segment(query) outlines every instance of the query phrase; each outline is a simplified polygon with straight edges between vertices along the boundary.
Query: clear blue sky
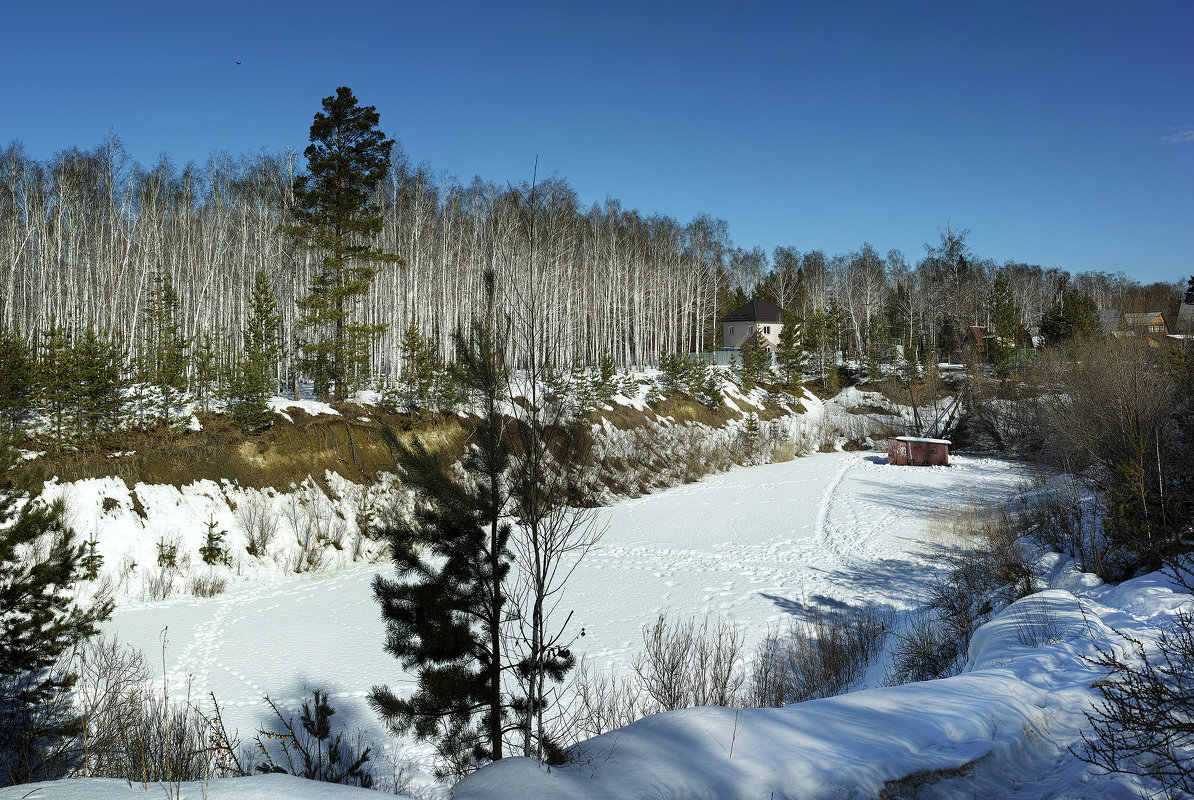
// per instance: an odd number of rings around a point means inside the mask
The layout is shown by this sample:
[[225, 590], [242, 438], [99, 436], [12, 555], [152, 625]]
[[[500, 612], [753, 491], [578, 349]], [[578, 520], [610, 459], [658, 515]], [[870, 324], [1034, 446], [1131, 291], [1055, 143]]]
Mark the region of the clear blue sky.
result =
[[845, 252], [869, 241], [882, 253], [897, 247], [914, 263], [947, 223], [972, 230], [969, 242], [979, 256], [1077, 269], [1122, 270], [1143, 280], [1177, 280], [1194, 272], [1194, 2], [954, 2], [678, 3], [308, 2], [71, 2], [6, 6], [0, 48], [0, 143], [19, 138], [38, 159], [70, 146], [93, 147], [114, 129], [137, 160], [150, 164], [164, 151], [180, 164], [217, 152], [301, 149], [320, 99], [345, 84], [381, 114], [381, 127], [437, 172], [504, 182], [528, 179], [537, 154], [541, 171], [566, 177], [586, 203], [612, 196], [646, 213], [661, 212], [685, 222], [702, 211], [727, 220], [736, 244]]

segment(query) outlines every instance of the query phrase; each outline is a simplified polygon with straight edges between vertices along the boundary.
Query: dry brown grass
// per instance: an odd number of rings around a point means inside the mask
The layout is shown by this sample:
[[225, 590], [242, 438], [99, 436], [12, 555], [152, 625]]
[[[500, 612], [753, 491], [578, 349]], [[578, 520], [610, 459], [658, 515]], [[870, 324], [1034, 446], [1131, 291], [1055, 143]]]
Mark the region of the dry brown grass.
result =
[[[419, 420], [417, 431], [405, 417], [349, 405], [341, 408], [343, 416], [311, 416], [298, 409], [288, 409], [292, 422], [278, 416], [273, 427], [259, 434], [246, 434], [221, 415], [202, 415], [202, 432], [128, 431], [106, 440], [104, 449], [93, 452], [50, 452], [26, 468], [26, 482], [35, 483], [52, 474], [66, 481], [114, 475], [131, 487], [140, 482], [181, 486], [203, 479], [233, 481], [244, 487], [261, 488], [295, 485], [310, 476], [321, 485], [328, 469], [358, 483], [374, 483], [384, 471], [393, 470], [393, 460], [382, 438], [383, 425], [389, 424], [403, 440], [417, 434], [429, 449], [442, 452], [447, 462], [457, 459], [462, 451], [468, 422], [457, 417], [426, 417]], [[110, 458], [112, 451], [133, 453]], [[370, 422], [359, 421], [360, 416], [369, 416]]]

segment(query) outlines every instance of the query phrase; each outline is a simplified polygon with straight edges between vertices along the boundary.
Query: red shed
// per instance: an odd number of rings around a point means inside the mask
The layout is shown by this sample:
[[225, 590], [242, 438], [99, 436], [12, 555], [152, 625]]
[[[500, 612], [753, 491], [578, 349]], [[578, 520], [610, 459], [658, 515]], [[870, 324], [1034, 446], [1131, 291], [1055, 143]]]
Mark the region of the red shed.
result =
[[949, 440], [903, 436], [888, 438], [888, 463], [894, 465], [949, 465]]

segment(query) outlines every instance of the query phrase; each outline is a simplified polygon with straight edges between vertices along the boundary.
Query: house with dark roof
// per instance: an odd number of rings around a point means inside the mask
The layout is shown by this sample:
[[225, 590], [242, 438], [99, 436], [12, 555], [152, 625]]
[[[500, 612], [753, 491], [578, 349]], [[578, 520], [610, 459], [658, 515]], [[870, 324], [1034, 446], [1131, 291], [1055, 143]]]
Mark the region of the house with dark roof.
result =
[[778, 348], [780, 331], [783, 327], [783, 309], [767, 300], [752, 300], [731, 312], [722, 319], [723, 349], [739, 349], [752, 333], [757, 333], [760, 344], [773, 352]]
[[1177, 328], [1180, 333], [1190, 334], [1194, 332], [1194, 299], [1188, 302], [1184, 301], [1180, 304], [1177, 319]]

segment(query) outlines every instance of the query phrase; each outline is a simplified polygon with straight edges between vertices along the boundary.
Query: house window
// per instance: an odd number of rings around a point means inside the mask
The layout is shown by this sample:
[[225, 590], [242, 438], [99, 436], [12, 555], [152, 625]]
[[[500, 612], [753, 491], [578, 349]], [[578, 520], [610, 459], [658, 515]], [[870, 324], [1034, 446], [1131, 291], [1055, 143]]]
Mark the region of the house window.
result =
[[770, 326], [763, 326], [762, 330], [764, 334], [769, 334], [770, 332]]
[[729, 326], [728, 329], [728, 335], [733, 335], [734, 333], [734, 326]]

